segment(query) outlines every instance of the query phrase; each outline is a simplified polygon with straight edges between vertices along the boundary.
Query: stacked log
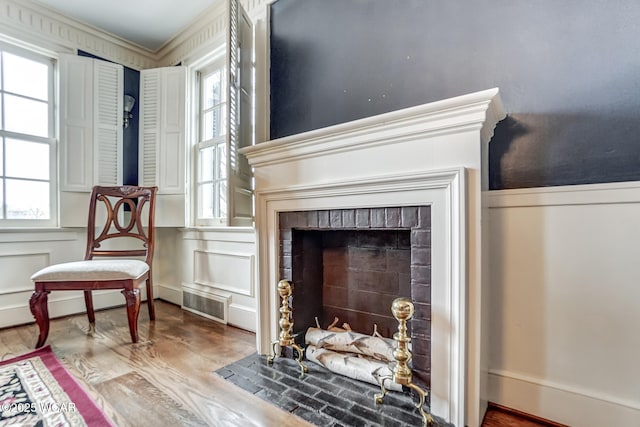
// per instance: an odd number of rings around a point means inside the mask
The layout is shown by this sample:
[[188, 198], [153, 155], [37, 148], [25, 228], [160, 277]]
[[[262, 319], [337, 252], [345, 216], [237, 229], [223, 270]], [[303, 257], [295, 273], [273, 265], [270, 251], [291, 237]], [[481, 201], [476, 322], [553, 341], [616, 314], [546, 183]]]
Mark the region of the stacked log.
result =
[[[375, 335], [371, 336], [347, 330], [325, 330], [318, 328], [309, 328], [306, 334], [305, 341], [307, 345], [306, 350], [306, 359], [318, 364], [335, 373], [379, 386], [379, 378], [393, 375], [388, 364], [394, 361], [393, 352], [395, 345], [395, 340]], [[402, 386], [391, 381], [385, 381], [385, 388], [401, 392]]]

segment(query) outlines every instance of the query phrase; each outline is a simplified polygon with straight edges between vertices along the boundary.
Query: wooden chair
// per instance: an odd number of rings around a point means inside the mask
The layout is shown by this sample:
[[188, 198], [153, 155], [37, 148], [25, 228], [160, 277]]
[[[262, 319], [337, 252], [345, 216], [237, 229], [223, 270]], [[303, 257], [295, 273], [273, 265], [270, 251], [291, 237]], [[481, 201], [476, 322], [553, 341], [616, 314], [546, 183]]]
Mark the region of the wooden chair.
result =
[[[154, 223], [156, 187], [141, 187], [131, 186], [105, 187], [95, 186], [92, 192], [90, 202], [86, 252], [84, 261], [72, 262], [49, 266], [35, 273], [31, 278], [35, 284], [35, 291], [30, 299], [30, 308], [39, 328], [39, 335], [36, 348], [43, 346], [48, 336], [49, 328], [48, 295], [51, 291], [68, 290], [83, 290], [87, 313], [91, 328], [95, 327], [95, 319], [92, 296], [92, 290], [121, 289], [125, 299], [129, 328], [132, 342], [138, 342], [137, 322], [141, 300], [139, 287], [146, 281], [147, 299], [150, 321], [155, 319], [152, 284], [152, 263], [154, 251]], [[99, 234], [96, 234], [96, 221], [101, 219], [106, 214], [106, 221]], [[144, 257], [144, 261], [137, 259], [122, 259], [122, 257]], [[112, 257], [96, 261], [95, 257]], [[135, 246], [131, 242], [135, 242], [136, 249], [121, 249]], [[101, 247], [106, 241], [107, 248]]]

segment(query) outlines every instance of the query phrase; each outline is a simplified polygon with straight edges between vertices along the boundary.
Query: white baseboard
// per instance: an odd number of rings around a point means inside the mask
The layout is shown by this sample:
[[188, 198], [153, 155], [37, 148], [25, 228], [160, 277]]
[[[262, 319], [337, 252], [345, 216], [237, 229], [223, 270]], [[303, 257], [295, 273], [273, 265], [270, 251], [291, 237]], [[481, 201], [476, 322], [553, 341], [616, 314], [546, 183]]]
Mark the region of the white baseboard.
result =
[[[79, 291], [67, 291], [63, 292], [53, 292], [49, 295], [48, 308], [50, 318], [54, 318], [86, 312], [86, 309], [83, 294]], [[24, 304], [0, 308], [0, 328], [9, 327], [23, 324], [34, 323], [34, 318], [29, 309], [29, 295], [25, 299]], [[124, 305], [125, 301], [123, 295], [117, 290], [111, 290], [109, 291], [93, 291], [93, 297], [94, 307], [96, 310]], [[143, 300], [146, 300], [146, 292], [142, 289]]]
[[154, 289], [155, 295], [156, 297], [166, 301], [177, 305], [182, 306], [182, 288], [179, 286], [174, 286], [166, 284], [162, 284], [154, 283]]
[[490, 370], [489, 375], [489, 400], [498, 404], [557, 422], [577, 427], [602, 425], [613, 426], [640, 426], [640, 402], [625, 401], [615, 397], [592, 391], [580, 389], [566, 385], [549, 382], [544, 380], [504, 371]]
[[[56, 292], [54, 291], [49, 294], [48, 303], [48, 308], [50, 319], [86, 312], [84, 297], [81, 291], [64, 291]], [[35, 321], [29, 307], [29, 300], [31, 293], [25, 294], [24, 304], [20, 304], [12, 306], [0, 307], [0, 328], [8, 327], [31, 323]], [[105, 291], [93, 291], [93, 297], [94, 309], [97, 310], [125, 305], [125, 300], [120, 290], [107, 290]], [[146, 290], [143, 285], [141, 288], [141, 297], [142, 301], [146, 301]]]
[[248, 330], [254, 332], [256, 331], [256, 309], [232, 303], [229, 306], [229, 317], [228, 324], [235, 326], [242, 329]]

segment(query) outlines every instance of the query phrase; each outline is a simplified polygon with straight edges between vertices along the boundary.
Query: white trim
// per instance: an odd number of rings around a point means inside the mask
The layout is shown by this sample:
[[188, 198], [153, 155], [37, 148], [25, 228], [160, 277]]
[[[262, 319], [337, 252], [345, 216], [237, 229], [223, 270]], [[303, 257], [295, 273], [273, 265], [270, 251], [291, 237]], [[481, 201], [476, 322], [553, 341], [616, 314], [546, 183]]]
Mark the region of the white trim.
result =
[[[39, 255], [44, 255], [45, 263], [39, 268], [44, 268], [51, 264], [50, 260], [51, 258], [51, 250], [48, 251], [26, 251], [4, 252], [0, 252], [0, 258], [7, 257], [21, 257]], [[29, 280], [30, 286], [26, 286], [10, 288], [0, 289], [0, 296], [4, 295], [8, 295], [26, 292], [33, 292], [34, 288], [33, 284]]]
[[488, 374], [498, 377], [502, 377], [532, 384], [537, 386], [554, 389], [584, 397], [591, 399], [598, 400], [635, 410], [640, 411], [640, 401], [634, 401], [622, 399], [599, 392], [591, 389], [572, 386], [536, 377], [498, 369], [490, 369]]
[[371, 147], [470, 131], [481, 129], [481, 143], [485, 144], [491, 139], [496, 122], [505, 117], [497, 88], [487, 90], [403, 109], [310, 131], [265, 142], [239, 150], [248, 156], [253, 167], [258, 167], [307, 158], [313, 156], [332, 155], [340, 152], [358, 150], [364, 146]]
[[465, 398], [464, 381], [466, 365], [466, 245], [465, 170], [461, 168], [422, 173], [394, 175], [344, 183], [339, 182], [262, 191], [256, 192], [256, 216], [258, 236], [260, 283], [265, 284], [258, 288], [258, 320], [263, 327], [256, 330], [258, 351], [264, 355], [269, 351], [271, 342], [278, 337], [278, 306], [276, 285], [279, 279], [278, 259], [279, 242], [278, 213], [287, 211], [347, 208], [432, 205], [432, 282], [441, 285], [432, 287], [432, 342], [439, 342], [439, 346], [432, 346], [431, 365], [431, 407], [433, 412], [457, 425], [464, 421]]
[[[75, 292], [72, 296], [65, 296], [69, 291], [52, 292], [48, 300], [48, 309], [51, 319], [86, 312], [84, 297], [80, 291]], [[0, 307], [0, 328], [14, 326], [29, 323], [35, 323], [29, 307], [28, 298], [26, 298], [24, 304]], [[99, 309], [122, 306], [126, 303], [121, 293], [117, 290], [110, 290], [108, 291], [99, 291], [93, 292], [94, 308]]]
[[[251, 253], [242, 253], [196, 249], [193, 251], [194, 255], [194, 263], [193, 261], [194, 270], [193, 275], [195, 284], [217, 289], [242, 295], [253, 297], [255, 293], [255, 256]], [[198, 270], [197, 253], [201, 253], [209, 255], [219, 255], [244, 259], [248, 260], [249, 266], [249, 290], [245, 290], [239, 287], [233, 285], [213, 282], [209, 282], [202, 280], [198, 280], [197, 275]]]
[[521, 189], [484, 191], [483, 195], [489, 208], [549, 206], [590, 205], [628, 203], [640, 203], [640, 181], [575, 185], [551, 187], [542, 187]]
[[215, 49], [221, 44], [226, 42], [227, 16], [225, 2], [217, 2], [213, 6], [199, 16], [199, 18], [187, 26], [185, 30], [178, 34], [164, 45], [157, 51], [155, 56], [158, 66], [171, 66], [183, 62], [187, 63], [207, 54], [211, 49]]
[[82, 50], [138, 70], [155, 66], [157, 61], [154, 54], [150, 51], [109, 33], [95, 29], [33, 2], [28, 2], [17, 0], [0, 0], [0, 23], [2, 27], [2, 32], [10, 37], [19, 38], [27, 43], [36, 44], [50, 50], [59, 51]]
[[78, 240], [78, 232], [62, 228], [28, 228], [23, 227], [19, 228], [0, 228], [0, 243], [33, 242], [58, 241], [69, 241]]
[[593, 390], [573, 386], [504, 370], [490, 369], [489, 377], [490, 400], [529, 413], [571, 425], [640, 425], [640, 401], [632, 401], [623, 399]]
[[254, 228], [244, 227], [228, 227], [209, 227], [187, 228], [181, 228], [183, 240], [195, 240], [240, 243], [254, 243], [256, 231]]
[[242, 329], [248, 330], [252, 332], [256, 332], [256, 310], [255, 308], [233, 303], [229, 304], [229, 317], [228, 322], [230, 325], [238, 327]]
[[[147, 69], [165, 65], [170, 66], [199, 57], [226, 40], [226, 22], [224, 13], [220, 13], [222, 2], [218, 2], [170, 40], [158, 50], [152, 51], [110, 33], [91, 27], [36, 3], [22, 0], [0, 0], [0, 23], [5, 40], [17, 39], [23, 45], [33, 45], [44, 51], [74, 53], [79, 49], [137, 70]], [[253, 19], [264, 18], [268, 5], [275, 0], [244, 0], [243, 4]]]
[[154, 283], [154, 295], [158, 298], [180, 306], [182, 305], [182, 288], [173, 286], [168, 284], [162, 284]]
[[[480, 426], [484, 413], [485, 387], [488, 365], [486, 346], [488, 334], [482, 335], [483, 310], [488, 309], [482, 279], [488, 256], [482, 250], [487, 236], [482, 227], [483, 211], [481, 189], [487, 188], [488, 177], [486, 163], [489, 139], [497, 122], [506, 116], [496, 88], [367, 118], [270, 141], [240, 150], [255, 168], [257, 241], [259, 257], [259, 288], [272, 296], [259, 298], [259, 310], [271, 313], [259, 315], [259, 346], [263, 346], [275, 335], [277, 311], [275, 307], [279, 247], [275, 243], [278, 211], [403, 206], [432, 204], [431, 212], [438, 221], [432, 228], [432, 280], [435, 303], [432, 307], [432, 332], [448, 320], [447, 310], [462, 307], [466, 311], [457, 317], [466, 321], [459, 325], [447, 324], [433, 333], [431, 367], [433, 392], [431, 398], [433, 412], [454, 424]], [[453, 168], [465, 169], [459, 204], [464, 211], [457, 216], [445, 213], [443, 197], [459, 197], [434, 189], [423, 181], [414, 189], [410, 178], [402, 184], [403, 176], [424, 176]], [[449, 288], [451, 278], [438, 277], [436, 272], [451, 270], [465, 286]], [[455, 235], [447, 232], [446, 222], [460, 221], [461, 234]], [[450, 351], [451, 341], [463, 343], [460, 348]], [[466, 361], [464, 368], [449, 366], [462, 359]], [[453, 327], [455, 336], [448, 338], [441, 336]], [[462, 258], [465, 266], [453, 265]], [[439, 238], [458, 240], [441, 243]], [[451, 253], [446, 244], [456, 247]], [[394, 190], [385, 192], [385, 185]]]

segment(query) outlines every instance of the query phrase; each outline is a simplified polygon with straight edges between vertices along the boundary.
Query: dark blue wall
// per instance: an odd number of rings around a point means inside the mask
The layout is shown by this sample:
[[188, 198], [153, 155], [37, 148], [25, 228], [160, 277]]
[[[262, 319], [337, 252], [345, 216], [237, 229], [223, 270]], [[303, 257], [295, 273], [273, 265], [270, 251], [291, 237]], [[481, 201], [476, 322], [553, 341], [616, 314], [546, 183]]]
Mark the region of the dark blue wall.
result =
[[138, 185], [138, 145], [139, 136], [138, 132], [139, 128], [139, 98], [140, 72], [124, 66], [124, 94], [129, 95], [134, 97], [136, 101], [132, 111], [133, 117], [129, 122], [129, 126], [123, 129], [123, 184], [128, 185]]
[[[133, 96], [136, 100], [133, 110], [133, 116], [128, 127], [123, 129], [123, 184], [128, 185], [138, 185], [138, 156], [139, 100], [140, 72], [124, 66], [124, 94]], [[103, 60], [105, 59], [83, 51], [78, 50], [78, 55]]]
[[509, 117], [499, 124], [490, 146], [490, 185], [492, 189], [640, 180], [640, 0], [492, 0], [480, 1], [458, 0], [279, 0], [271, 5], [271, 139], [493, 87], [499, 87]]

